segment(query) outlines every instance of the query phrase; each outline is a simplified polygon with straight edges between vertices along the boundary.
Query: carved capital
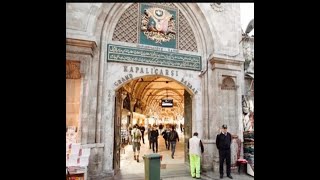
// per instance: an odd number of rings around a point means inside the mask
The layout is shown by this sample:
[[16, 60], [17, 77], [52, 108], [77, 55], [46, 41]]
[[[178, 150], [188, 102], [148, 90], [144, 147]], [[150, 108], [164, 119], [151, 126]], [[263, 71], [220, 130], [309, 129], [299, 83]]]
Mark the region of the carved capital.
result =
[[96, 42], [92, 41], [91, 41], [76, 39], [67, 38], [66, 41], [67, 48], [67, 52], [77, 53], [80, 54], [84, 54], [91, 55], [92, 58], [94, 54], [94, 52], [97, 46]]
[[71, 61], [67, 60], [66, 63], [66, 79], [79, 79], [81, 78], [80, 67], [80, 61]]
[[241, 65], [243, 64], [244, 60], [245, 59], [230, 59], [223, 57], [212, 55], [209, 57], [209, 61], [212, 66], [211, 67], [212, 70], [217, 69], [223, 69], [228, 70], [241, 71]]
[[136, 98], [132, 98], [131, 101], [131, 105], [135, 105], [137, 101], [137, 99]]
[[123, 96], [121, 96], [123, 101], [127, 96], [127, 92], [124, 91], [124, 93], [123, 91], [121, 95]]

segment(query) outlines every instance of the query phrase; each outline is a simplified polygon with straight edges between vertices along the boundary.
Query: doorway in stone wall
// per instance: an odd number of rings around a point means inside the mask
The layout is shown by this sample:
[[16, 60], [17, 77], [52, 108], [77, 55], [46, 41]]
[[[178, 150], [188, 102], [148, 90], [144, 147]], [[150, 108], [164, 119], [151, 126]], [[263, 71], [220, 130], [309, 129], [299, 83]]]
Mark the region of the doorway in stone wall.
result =
[[[183, 174], [188, 173], [187, 169], [189, 160], [188, 155], [187, 143], [192, 131], [192, 99], [190, 94], [186, 89], [186, 87], [179, 82], [169, 77], [156, 75], [142, 76], [127, 82], [116, 91], [115, 95], [114, 133], [115, 141], [114, 145], [113, 166], [116, 177], [122, 177], [127, 176], [133, 178], [144, 178], [144, 164], [143, 155], [154, 153], [149, 143], [148, 136], [148, 130], [151, 126], [155, 126], [159, 132], [158, 143], [158, 154], [162, 155], [161, 164], [161, 176], [166, 176], [169, 172], [165, 173], [167, 169], [174, 170], [179, 173]], [[138, 124], [141, 128], [143, 126], [145, 130], [143, 134], [144, 140], [141, 140], [141, 144], [139, 156], [139, 162], [135, 161], [130, 135], [130, 131], [134, 124]], [[174, 126], [179, 136], [180, 141], [176, 145], [176, 149], [174, 155], [174, 160], [171, 156], [171, 146], [169, 151], [167, 148], [162, 133], [167, 128]], [[163, 100], [172, 100], [172, 105], [166, 103], [162, 104]]]

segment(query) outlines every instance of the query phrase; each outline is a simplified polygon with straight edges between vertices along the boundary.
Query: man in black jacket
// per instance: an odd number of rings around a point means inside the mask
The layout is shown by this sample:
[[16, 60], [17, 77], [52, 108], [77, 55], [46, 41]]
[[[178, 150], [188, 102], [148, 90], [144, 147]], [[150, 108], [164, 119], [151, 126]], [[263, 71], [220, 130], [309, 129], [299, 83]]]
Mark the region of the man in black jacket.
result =
[[231, 135], [228, 131], [227, 133], [227, 125], [222, 125], [222, 132], [216, 136], [216, 144], [217, 148], [219, 151], [219, 165], [220, 178], [223, 178], [223, 169], [224, 159], [226, 159], [227, 171], [226, 169], [227, 175], [228, 178], [232, 179], [234, 178], [231, 176], [231, 153], [230, 149], [231, 141]]
[[172, 131], [170, 132], [169, 139], [171, 146], [171, 156], [173, 160], [174, 158], [174, 156], [176, 145], [177, 140], [179, 143], [179, 138], [178, 134], [175, 130], [175, 126], [173, 124], [172, 126]]
[[[150, 140], [152, 144], [153, 153], [158, 153], [158, 139], [159, 133], [157, 129], [156, 130], [156, 126], [153, 126], [151, 131], [150, 134]], [[156, 152], [155, 149], [155, 145], [156, 147]]]
[[139, 127], [140, 130], [142, 134], [142, 138], [143, 144], [145, 144], [144, 140], [144, 136], [145, 128], [143, 124], [141, 123]]

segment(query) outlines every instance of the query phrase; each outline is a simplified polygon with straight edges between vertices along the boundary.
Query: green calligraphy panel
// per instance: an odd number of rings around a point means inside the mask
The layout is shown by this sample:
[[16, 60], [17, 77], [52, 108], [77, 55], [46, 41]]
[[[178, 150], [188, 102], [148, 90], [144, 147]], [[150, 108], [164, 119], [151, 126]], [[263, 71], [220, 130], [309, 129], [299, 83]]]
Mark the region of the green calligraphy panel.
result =
[[133, 63], [137, 64], [154, 65], [165, 67], [193, 70], [200, 71], [201, 69], [201, 56], [183, 54], [174, 52], [169, 52], [152, 50], [132, 47], [123, 46], [119, 45], [108, 44], [107, 55], [107, 60], [113, 62]]

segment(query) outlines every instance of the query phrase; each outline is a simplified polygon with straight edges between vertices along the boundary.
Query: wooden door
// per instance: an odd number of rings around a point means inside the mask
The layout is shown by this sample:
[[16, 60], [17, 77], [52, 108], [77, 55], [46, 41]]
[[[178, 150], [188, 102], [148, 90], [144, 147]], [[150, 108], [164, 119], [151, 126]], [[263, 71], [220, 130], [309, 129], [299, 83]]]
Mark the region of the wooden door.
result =
[[187, 147], [189, 139], [190, 138], [192, 137], [192, 99], [190, 94], [185, 90], [184, 91], [184, 140], [185, 144], [184, 148], [185, 154], [185, 162], [188, 163], [190, 162], [189, 157], [189, 151]]
[[122, 103], [121, 92], [119, 91], [117, 91], [115, 95], [115, 102], [114, 121], [114, 151], [113, 156], [114, 160], [113, 161], [113, 165], [114, 173], [116, 174], [119, 172], [120, 168], [120, 158], [121, 140], [121, 112], [122, 108], [121, 107]]

